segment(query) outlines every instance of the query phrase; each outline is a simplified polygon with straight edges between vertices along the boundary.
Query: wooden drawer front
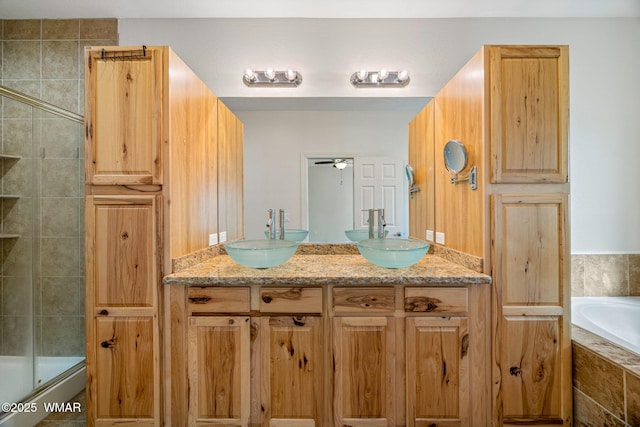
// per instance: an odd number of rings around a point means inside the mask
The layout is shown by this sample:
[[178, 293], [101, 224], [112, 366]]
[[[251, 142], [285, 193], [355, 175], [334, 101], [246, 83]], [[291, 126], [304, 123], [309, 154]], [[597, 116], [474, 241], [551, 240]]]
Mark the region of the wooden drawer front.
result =
[[405, 288], [405, 300], [404, 302], [405, 312], [424, 313], [448, 313], [453, 314], [466, 313], [468, 309], [468, 293], [466, 288]]
[[267, 313], [322, 313], [322, 288], [260, 288], [260, 312]]
[[187, 294], [188, 313], [249, 313], [250, 309], [250, 288], [246, 287], [239, 288], [197, 287], [189, 287]]
[[391, 287], [386, 287], [382, 288], [334, 288], [333, 293], [333, 309], [335, 313], [359, 313], [357, 312], [378, 313], [393, 312], [395, 309], [395, 289]]

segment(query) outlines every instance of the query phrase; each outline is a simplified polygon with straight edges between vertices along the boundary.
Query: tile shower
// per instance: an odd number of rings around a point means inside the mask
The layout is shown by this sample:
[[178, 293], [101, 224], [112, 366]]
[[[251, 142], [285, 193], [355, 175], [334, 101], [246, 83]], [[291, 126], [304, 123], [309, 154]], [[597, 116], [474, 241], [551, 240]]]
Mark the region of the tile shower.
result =
[[[79, 123], [2, 96], [0, 130], [1, 155], [10, 156], [0, 160], [1, 233], [5, 238], [0, 239], [0, 376], [5, 384], [13, 373], [12, 387], [0, 387], [1, 401], [17, 401], [30, 394], [51, 379], [84, 359], [84, 325], [83, 128], [81, 115]], [[117, 21], [113, 19], [85, 20], [0, 20], [1, 47], [0, 54], [0, 85], [69, 111], [83, 114], [83, 51], [85, 45], [117, 45]]]

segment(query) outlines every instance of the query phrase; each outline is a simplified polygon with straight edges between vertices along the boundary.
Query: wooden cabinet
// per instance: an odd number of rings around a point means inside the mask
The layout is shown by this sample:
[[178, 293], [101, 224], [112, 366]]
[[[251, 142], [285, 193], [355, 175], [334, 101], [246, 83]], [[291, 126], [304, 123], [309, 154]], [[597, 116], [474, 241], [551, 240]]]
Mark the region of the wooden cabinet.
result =
[[121, 48], [92, 49], [87, 51], [86, 60], [86, 83], [90, 89], [85, 104], [87, 133], [87, 142], [86, 183], [93, 185], [129, 185], [162, 184], [163, 180], [162, 155], [162, 145], [163, 109], [162, 96], [165, 82], [163, 78], [163, 54], [161, 48], [154, 47], [148, 48], [136, 47], [128, 50]]
[[324, 403], [324, 374], [325, 354], [323, 346], [324, 338], [323, 313], [323, 289], [308, 287], [261, 287], [255, 291], [259, 297], [259, 315], [256, 319], [259, 324], [256, 340], [256, 347], [254, 364], [257, 374], [254, 379], [255, 395], [260, 404], [260, 413], [255, 415], [254, 421], [263, 427], [314, 426], [323, 426], [326, 418]]
[[407, 375], [407, 426], [469, 426], [471, 410], [470, 403], [468, 341], [468, 319], [464, 317], [411, 317], [406, 319], [406, 346], [407, 372], [412, 374]]
[[406, 399], [407, 425], [412, 427], [427, 426], [459, 426], [482, 425], [482, 416], [477, 414], [472, 417], [470, 378], [470, 359], [479, 355], [473, 354], [476, 350], [469, 346], [470, 335], [468, 325], [468, 290], [464, 288], [406, 288], [405, 293], [405, 311], [416, 315], [406, 318]]
[[193, 316], [189, 318], [188, 335], [188, 357], [189, 405], [188, 426], [205, 426], [218, 425], [248, 427], [250, 410], [250, 333], [248, 316], [239, 316], [201, 317]]
[[568, 195], [540, 194], [510, 195], [493, 195], [493, 214], [495, 274], [494, 321], [497, 333], [496, 344], [500, 350], [495, 357], [495, 377], [501, 379], [496, 397], [501, 412], [495, 416], [503, 421], [504, 425], [520, 424], [525, 420], [531, 424], [559, 423], [566, 415], [563, 406], [571, 397], [571, 388], [566, 388], [564, 382], [571, 376], [570, 335], [566, 322], [569, 317], [569, 293], [565, 286], [571, 263], [563, 249], [567, 246]]
[[322, 317], [292, 314], [287, 316], [265, 316], [260, 318], [260, 346], [259, 353], [260, 374], [255, 388], [259, 387], [260, 399], [260, 425], [267, 427], [310, 426], [324, 426], [324, 376], [323, 326]]
[[248, 425], [270, 427], [389, 426], [486, 426], [490, 417], [488, 392], [489, 340], [486, 329], [489, 321], [490, 285], [439, 286], [295, 287], [263, 286], [187, 287], [171, 284], [172, 335], [180, 338], [184, 327], [184, 341], [173, 340], [174, 367], [170, 380], [172, 390], [184, 390], [188, 397], [176, 392], [169, 423], [180, 425], [218, 425], [243, 426], [247, 419], [245, 403], [249, 406]]
[[110, 196], [89, 196], [86, 203], [86, 232], [87, 258], [86, 284], [87, 354], [87, 399], [93, 404], [87, 406], [88, 425], [106, 425], [125, 424], [137, 419], [138, 425], [156, 425], [160, 417], [161, 382], [160, 375], [160, 334], [157, 320], [159, 291], [157, 241], [159, 197], [149, 196], [114, 195]]
[[[171, 416], [172, 404], [164, 405], [165, 396], [178, 391], [164, 389], [163, 372], [171, 367], [171, 338], [163, 343], [164, 295], [161, 278], [172, 271], [172, 260], [209, 247], [209, 235], [218, 233], [218, 209], [225, 211], [227, 223], [242, 225], [242, 211], [235, 206], [242, 197], [242, 185], [234, 185], [229, 195], [219, 205], [217, 192], [218, 150], [218, 99], [169, 47], [87, 47], [85, 51], [85, 126], [86, 264], [87, 406], [87, 425], [116, 425], [159, 426]], [[233, 123], [233, 155], [224, 158], [225, 167], [237, 175], [242, 175], [242, 126], [236, 119]], [[195, 324], [195, 343], [202, 348], [208, 347], [218, 330]], [[195, 298], [192, 304], [220, 308], [220, 302]], [[194, 417], [211, 415], [210, 408], [201, 401]], [[208, 399], [208, 389], [201, 387], [200, 399]], [[225, 304], [234, 306], [235, 302], [226, 300]]]
[[395, 366], [397, 345], [395, 331], [396, 318], [380, 316], [368, 317], [334, 317], [333, 322], [333, 338], [334, 382], [333, 389], [334, 425], [339, 426], [347, 425], [368, 426], [397, 426], [395, 411], [397, 402], [395, 386], [396, 370]]
[[568, 46], [493, 46], [487, 50], [487, 78], [490, 85], [488, 109], [490, 113], [488, 126], [491, 155], [489, 171], [491, 183], [566, 183], [568, 178], [568, 145], [569, 93]]
[[[568, 196], [568, 133], [569, 125], [568, 46], [489, 46], [482, 48], [442, 89], [433, 100], [435, 111], [433, 126], [435, 137], [435, 231], [442, 234], [445, 247], [482, 260], [485, 273], [493, 276], [492, 327], [492, 421], [494, 426], [525, 424], [529, 425], [572, 424], [570, 337], [570, 306]], [[467, 182], [453, 184], [442, 160], [443, 147], [449, 139], [462, 141], [468, 151], [468, 165], [461, 175], [466, 176], [471, 166], [478, 167], [478, 189], [473, 191]], [[409, 162], [420, 155], [409, 138]], [[418, 223], [419, 219], [410, 218], [410, 223]]]

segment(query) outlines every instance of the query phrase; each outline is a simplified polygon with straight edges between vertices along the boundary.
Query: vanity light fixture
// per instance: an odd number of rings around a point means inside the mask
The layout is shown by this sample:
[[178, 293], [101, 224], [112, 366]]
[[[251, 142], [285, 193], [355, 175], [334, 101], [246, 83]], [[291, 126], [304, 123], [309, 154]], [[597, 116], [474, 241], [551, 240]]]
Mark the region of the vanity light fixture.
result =
[[272, 68], [268, 68], [263, 71], [258, 71], [251, 69], [245, 70], [243, 77], [244, 84], [248, 86], [265, 87], [298, 87], [302, 82], [302, 76], [297, 70], [289, 69], [282, 71], [278, 71]]
[[409, 84], [410, 80], [409, 74], [406, 70], [396, 71], [389, 71], [385, 69], [382, 69], [378, 71], [369, 71], [362, 69], [352, 74], [350, 80], [352, 85], [356, 87], [403, 87]]

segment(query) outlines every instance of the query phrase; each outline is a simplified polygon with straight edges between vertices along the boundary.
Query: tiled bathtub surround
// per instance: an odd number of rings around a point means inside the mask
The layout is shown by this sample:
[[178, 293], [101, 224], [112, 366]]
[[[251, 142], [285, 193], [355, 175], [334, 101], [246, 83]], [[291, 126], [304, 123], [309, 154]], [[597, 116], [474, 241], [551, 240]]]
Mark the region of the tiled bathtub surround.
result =
[[574, 254], [571, 259], [571, 278], [572, 296], [640, 296], [640, 254], [592, 254], [582, 255]]
[[[3, 194], [20, 194], [20, 200], [2, 203], [2, 232], [19, 234], [21, 238], [0, 243], [2, 258], [0, 282], [0, 354], [23, 355], [32, 341], [23, 334], [33, 322], [35, 350], [38, 355], [61, 356], [84, 354], [84, 344], [83, 185], [83, 126], [4, 98], [1, 105], [0, 138], [2, 153], [21, 155], [21, 159], [13, 164], [4, 163], [0, 182]], [[84, 84], [83, 54], [85, 45], [117, 45], [117, 19], [81, 20], [0, 20], [0, 84], [73, 112], [83, 114]]]
[[574, 422], [575, 426], [589, 426], [598, 427], [602, 426], [623, 427], [640, 426], [640, 355], [632, 353], [578, 327], [573, 327], [572, 333], [573, 343], [573, 374]]

